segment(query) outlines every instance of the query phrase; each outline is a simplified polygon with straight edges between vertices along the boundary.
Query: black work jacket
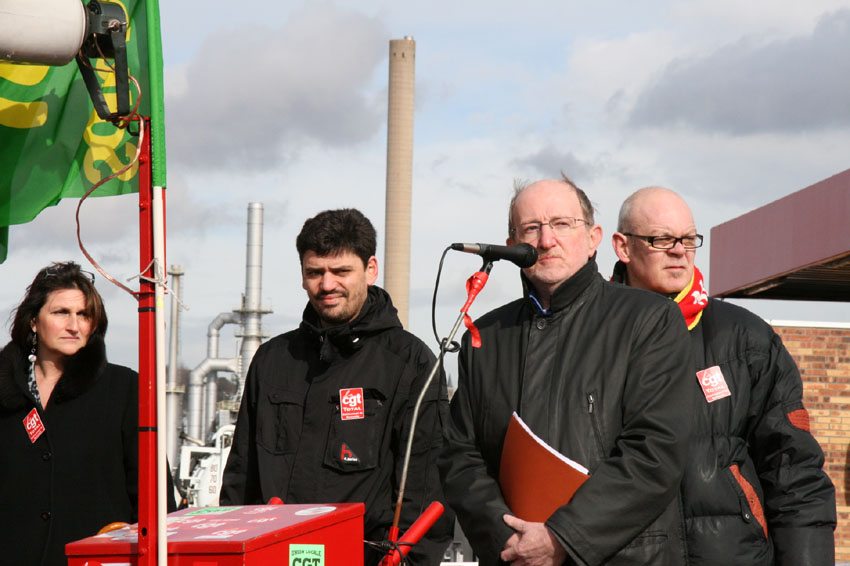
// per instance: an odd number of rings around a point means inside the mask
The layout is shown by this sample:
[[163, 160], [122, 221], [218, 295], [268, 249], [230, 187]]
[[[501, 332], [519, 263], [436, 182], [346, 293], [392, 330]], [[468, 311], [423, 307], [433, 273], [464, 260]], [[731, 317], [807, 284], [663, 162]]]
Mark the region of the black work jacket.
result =
[[[403, 329], [387, 292], [372, 285], [361, 313], [353, 322], [329, 329], [321, 329], [314, 309], [308, 303], [300, 328], [269, 340], [258, 349], [249, 368], [230, 455], [225, 469], [220, 500], [223, 504], [260, 504], [277, 495], [287, 503], [365, 502], [365, 538], [372, 541], [384, 540], [393, 518], [413, 408], [436, 358], [423, 342]], [[444, 372], [439, 372], [426, 393], [419, 416], [405, 491], [400, 528], [402, 534], [432, 501], [443, 501], [436, 464], [448, 405]], [[451, 538], [454, 517], [449, 510], [411, 552], [411, 564], [438, 564]], [[341, 389], [362, 388], [364, 419], [341, 419]], [[375, 564], [379, 557], [367, 550], [366, 565]]]
[[459, 386], [452, 399], [447, 442], [440, 461], [446, 495], [482, 564], [499, 564], [499, 554], [513, 531], [503, 523], [503, 514], [509, 513], [497, 481], [504, 435], [512, 412], [516, 409], [536, 434], [563, 454], [589, 468], [591, 474], [569, 503], [556, 510], [545, 523], [563, 544], [572, 563], [587, 565], [607, 564], [680, 565], [685, 563], [684, 530], [677, 495], [684, 465], [692, 398], [687, 381], [691, 364], [684, 321], [674, 304], [658, 295], [602, 281], [594, 260], [557, 288], [551, 299], [551, 316], [538, 313], [526, 290], [526, 297], [498, 308], [476, 321], [483, 344], [474, 349], [465, 335], [459, 361]]
[[[687, 529], [689, 564], [699, 566], [728, 566], [736, 563], [757, 566], [825, 566], [834, 564], [835, 489], [823, 468], [824, 454], [809, 430], [808, 414], [802, 402], [803, 383], [796, 365], [777, 334], [765, 321], [745, 309], [710, 297], [697, 325], [689, 332], [695, 366], [689, 378], [695, 399], [692, 436], [681, 490]], [[730, 394], [710, 402], [699, 380], [711, 379], [703, 371], [717, 367]], [[617, 262], [612, 279], [624, 282], [628, 276], [624, 264]]]
[[0, 353], [0, 558], [0, 562], [22, 566], [58, 566], [66, 564], [64, 544], [93, 535], [110, 522], [135, 522], [137, 517], [138, 467], [138, 376], [128, 368], [107, 363], [102, 338], [93, 335], [86, 346], [66, 361], [64, 373], [55, 386], [45, 410], [36, 410], [46, 430], [32, 443], [22, 421], [36, 406], [27, 386], [28, 360], [17, 344], [9, 343]]
[[717, 365], [732, 395], [709, 403], [696, 379], [690, 376], [696, 399], [694, 430], [682, 489], [691, 564], [726, 566], [732, 564], [792, 566], [834, 565], [835, 489], [823, 469], [824, 454], [809, 430], [808, 415], [802, 402], [803, 384], [796, 365], [779, 338], [767, 323], [743, 308], [711, 298], [698, 325], [690, 332], [697, 372]]

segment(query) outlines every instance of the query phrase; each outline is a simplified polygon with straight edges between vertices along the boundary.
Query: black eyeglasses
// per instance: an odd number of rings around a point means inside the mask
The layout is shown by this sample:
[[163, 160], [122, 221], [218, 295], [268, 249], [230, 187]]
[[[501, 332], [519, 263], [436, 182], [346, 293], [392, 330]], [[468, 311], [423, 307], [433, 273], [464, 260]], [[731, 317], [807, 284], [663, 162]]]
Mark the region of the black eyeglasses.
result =
[[651, 236], [639, 235], [631, 233], [624, 233], [624, 235], [646, 241], [652, 248], [664, 250], [668, 250], [674, 248], [677, 243], [682, 243], [684, 249], [689, 250], [695, 249], [701, 247], [703, 243], [703, 236], [699, 234], [688, 235], [680, 237], [666, 236]]
[[76, 272], [86, 277], [94, 284], [95, 280], [95, 277], [93, 273], [85, 270], [80, 269], [76, 263], [71, 262], [69, 263], [59, 263], [51, 265], [43, 269], [42, 272], [45, 277], [55, 277], [72, 275]]

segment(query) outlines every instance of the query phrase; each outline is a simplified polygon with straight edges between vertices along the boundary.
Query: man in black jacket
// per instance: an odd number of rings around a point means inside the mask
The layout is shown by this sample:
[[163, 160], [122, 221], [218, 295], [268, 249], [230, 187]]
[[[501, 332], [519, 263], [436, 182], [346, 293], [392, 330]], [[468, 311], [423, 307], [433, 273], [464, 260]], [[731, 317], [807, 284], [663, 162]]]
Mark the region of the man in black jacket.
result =
[[[612, 565], [630, 564], [679, 566], [685, 563], [684, 533], [677, 495], [683, 469], [690, 416], [687, 376], [691, 361], [686, 343], [687, 331], [674, 305], [659, 296], [604, 281], [596, 270], [595, 253], [603, 234], [593, 219], [593, 208], [583, 191], [566, 179], [540, 181], [518, 189], [510, 205], [508, 246], [527, 242], [538, 249], [538, 263], [522, 271], [524, 297], [490, 312], [476, 322], [482, 344], [473, 346], [469, 332], [464, 338], [459, 361], [459, 385], [451, 403], [451, 417], [440, 465], [447, 497], [482, 564], [547, 565]], [[588, 468], [591, 474], [574, 495], [542, 523], [516, 518], [505, 502], [499, 483], [499, 469], [506, 429], [515, 410], [536, 435], [558, 451]]]
[[[258, 348], [248, 373], [230, 455], [224, 473], [220, 499], [223, 504], [260, 504], [275, 496], [287, 503], [365, 502], [364, 534], [367, 541], [385, 541], [394, 513], [414, 406], [436, 359], [424, 343], [403, 329], [388, 294], [377, 286], [376, 233], [370, 221], [355, 209], [328, 210], [306, 221], [296, 241], [302, 269], [302, 283], [309, 299], [299, 328], [276, 337]], [[445, 377], [441, 370], [426, 392], [417, 423], [399, 526], [402, 534], [432, 501], [443, 501], [436, 464], [442, 440], [442, 428], [448, 405]], [[453, 533], [453, 517], [448, 510], [409, 554], [409, 564], [438, 565]], [[375, 566], [382, 556], [368, 545], [365, 549], [365, 566]]]
[[708, 297], [700, 271], [694, 265], [695, 250], [703, 244], [688, 206], [676, 193], [659, 187], [649, 187], [632, 194], [622, 206], [612, 244], [620, 260], [615, 269], [615, 279], [675, 299], [688, 325], [696, 369], [687, 378], [696, 398], [693, 433], [682, 489], [690, 563], [699, 566], [741, 564], [770, 566], [832, 565], [834, 561], [835, 494], [833, 485], [823, 469], [824, 455], [809, 429], [809, 418], [802, 401], [803, 385], [795, 363], [769, 325], [745, 309]]

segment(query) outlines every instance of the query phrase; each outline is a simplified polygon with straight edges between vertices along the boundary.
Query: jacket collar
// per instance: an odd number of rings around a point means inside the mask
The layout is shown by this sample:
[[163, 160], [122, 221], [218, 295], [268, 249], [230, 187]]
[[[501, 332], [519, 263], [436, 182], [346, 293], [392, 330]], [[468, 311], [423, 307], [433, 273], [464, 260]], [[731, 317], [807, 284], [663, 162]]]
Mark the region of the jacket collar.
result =
[[628, 274], [626, 266], [623, 262], [618, 260], [615, 264], [612, 274], [611, 279], [612, 282], [620, 283], [624, 285], [628, 285]]
[[[553, 314], [565, 309], [573, 304], [593, 282], [599, 280], [595, 254], [575, 274], [558, 286], [550, 298], [548, 312]], [[534, 291], [533, 285], [523, 273], [522, 280], [525, 298], [530, 307], [536, 312], [540, 312], [539, 307], [535, 304], [536, 300], [531, 295]]]
[[[90, 389], [101, 375], [107, 364], [104, 341], [101, 336], [95, 335], [90, 338], [86, 346], [72, 356], [66, 359], [64, 371], [55, 387], [50, 400], [59, 403], [76, 397]], [[0, 407], [11, 410], [23, 408], [34, 403], [26, 387], [28, 363], [25, 352], [14, 342], [10, 342], [0, 353]]]
[[310, 344], [318, 347], [321, 360], [330, 363], [343, 356], [349, 356], [362, 346], [361, 339], [395, 327], [402, 327], [395, 308], [388, 293], [377, 285], [373, 285], [368, 288], [367, 298], [360, 313], [353, 321], [329, 328], [322, 327], [317, 313], [309, 302], [305, 308], [299, 329], [305, 334]]

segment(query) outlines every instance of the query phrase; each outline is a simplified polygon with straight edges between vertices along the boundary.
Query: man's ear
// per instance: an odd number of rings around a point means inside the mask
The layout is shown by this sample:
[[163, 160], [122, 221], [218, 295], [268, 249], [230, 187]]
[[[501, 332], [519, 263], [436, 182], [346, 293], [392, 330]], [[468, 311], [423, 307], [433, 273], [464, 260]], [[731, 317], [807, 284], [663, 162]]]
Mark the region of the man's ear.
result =
[[612, 235], [612, 245], [617, 256], [622, 263], [627, 264], [630, 262], [630, 249], [628, 245], [628, 237], [623, 234], [623, 233], [617, 232]]
[[373, 285], [376, 281], [379, 273], [377, 260], [375, 256], [371, 256], [367, 262], [366, 267], [366, 278], [367, 286]]
[[595, 224], [589, 228], [590, 248], [588, 258], [592, 257], [596, 252], [601, 242], [603, 235], [603, 231], [601, 225]]

